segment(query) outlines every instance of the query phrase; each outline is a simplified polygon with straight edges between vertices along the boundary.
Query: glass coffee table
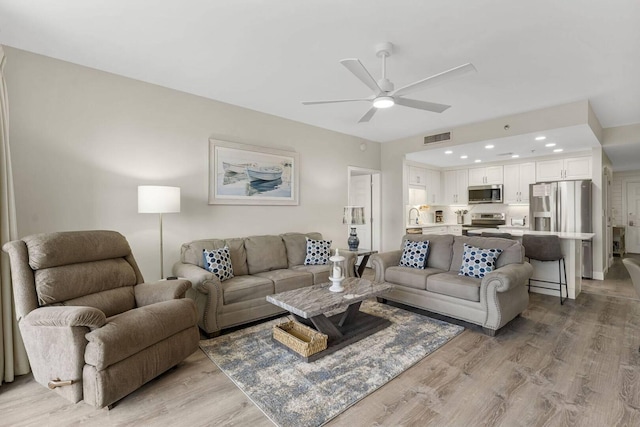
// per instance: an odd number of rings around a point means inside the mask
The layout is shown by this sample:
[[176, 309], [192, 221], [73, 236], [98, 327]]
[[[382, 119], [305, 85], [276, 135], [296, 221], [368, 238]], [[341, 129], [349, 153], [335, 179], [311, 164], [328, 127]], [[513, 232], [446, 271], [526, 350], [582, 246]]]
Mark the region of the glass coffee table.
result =
[[[311, 362], [373, 334], [387, 327], [391, 324], [389, 320], [360, 311], [360, 306], [364, 300], [384, 294], [391, 289], [392, 285], [375, 283], [365, 279], [351, 277], [344, 280], [341, 284], [346, 288], [344, 292], [337, 293], [329, 291], [330, 283], [320, 284], [267, 296], [267, 301], [290, 312], [297, 321], [311, 327], [328, 336], [327, 349], [305, 358], [306, 361]], [[327, 317], [325, 313], [347, 306], [344, 312]]]

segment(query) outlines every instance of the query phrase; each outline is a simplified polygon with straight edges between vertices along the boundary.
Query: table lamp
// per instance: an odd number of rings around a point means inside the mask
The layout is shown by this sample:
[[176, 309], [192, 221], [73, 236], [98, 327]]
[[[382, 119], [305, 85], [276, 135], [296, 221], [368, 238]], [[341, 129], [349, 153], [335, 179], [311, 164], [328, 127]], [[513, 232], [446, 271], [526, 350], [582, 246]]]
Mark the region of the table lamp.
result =
[[355, 225], [361, 225], [365, 224], [365, 220], [364, 207], [360, 206], [344, 206], [343, 224], [347, 224], [351, 226], [351, 231], [348, 240], [349, 251], [357, 251], [359, 244], [359, 240], [357, 236]]
[[158, 213], [160, 224], [160, 278], [164, 279], [163, 266], [163, 213], [180, 213], [180, 188], [167, 186], [138, 186], [138, 213]]

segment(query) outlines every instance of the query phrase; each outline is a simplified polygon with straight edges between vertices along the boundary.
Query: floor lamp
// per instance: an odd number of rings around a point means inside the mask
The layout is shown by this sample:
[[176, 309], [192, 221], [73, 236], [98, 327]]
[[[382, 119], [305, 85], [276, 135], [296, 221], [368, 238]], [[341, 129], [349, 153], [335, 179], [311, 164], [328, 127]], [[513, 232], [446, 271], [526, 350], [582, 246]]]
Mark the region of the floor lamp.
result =
[[160, 222], [160, 270], [161, 274], [160, 278], [164, 279], [163, 266], [163, 213], [180, 213], [180, 187], [158, 186], [138, 186], [138, 213], [158, 213]]

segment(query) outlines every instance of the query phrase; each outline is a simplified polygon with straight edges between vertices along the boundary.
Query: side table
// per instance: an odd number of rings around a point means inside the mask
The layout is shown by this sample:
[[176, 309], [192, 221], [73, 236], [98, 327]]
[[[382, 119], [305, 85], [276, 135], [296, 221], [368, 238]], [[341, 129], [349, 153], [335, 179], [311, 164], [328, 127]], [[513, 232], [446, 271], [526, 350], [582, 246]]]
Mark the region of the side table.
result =
[[356, 254], [357, 257], [362, 256], [362, 261], [354, 266], [354, 273], [359, 279], [362, 275], [369, 259], [370, 255], [377, 253], [379, 251], [368, 249], [360, 248], [356, 251], [352, 251], [348, 249], [344, 248], [339, 248], [339, 252], [348, 252]]

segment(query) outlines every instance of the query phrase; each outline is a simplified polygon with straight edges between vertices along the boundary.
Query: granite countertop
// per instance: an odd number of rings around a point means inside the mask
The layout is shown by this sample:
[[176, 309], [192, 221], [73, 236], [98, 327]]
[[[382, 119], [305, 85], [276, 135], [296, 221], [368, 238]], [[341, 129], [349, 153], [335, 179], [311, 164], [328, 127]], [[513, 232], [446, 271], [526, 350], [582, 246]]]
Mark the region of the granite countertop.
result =
[[453, 222], [445, 222], [443, 223], [436, 223], [414, 224], [407, 224], [405, 228], [426, 228], [444, 226], [461, 226], [465, 224], [460, 224]]
[[596, 233], [584, 233], [562, 232], [556, 232], [540, 231], [530, 230], [525, 228], [521, 229], [511, 229], [505, 230], [505, 228], [493, 228], [495, 229], [487, 228], [468, 230], [468, 235], [479, 235], [483, 232], [507, 232], [514, 237], [522, 237], [523, 234], [542, 235], [557, 235], [560, 239], [579, 240], [592, 240]]

